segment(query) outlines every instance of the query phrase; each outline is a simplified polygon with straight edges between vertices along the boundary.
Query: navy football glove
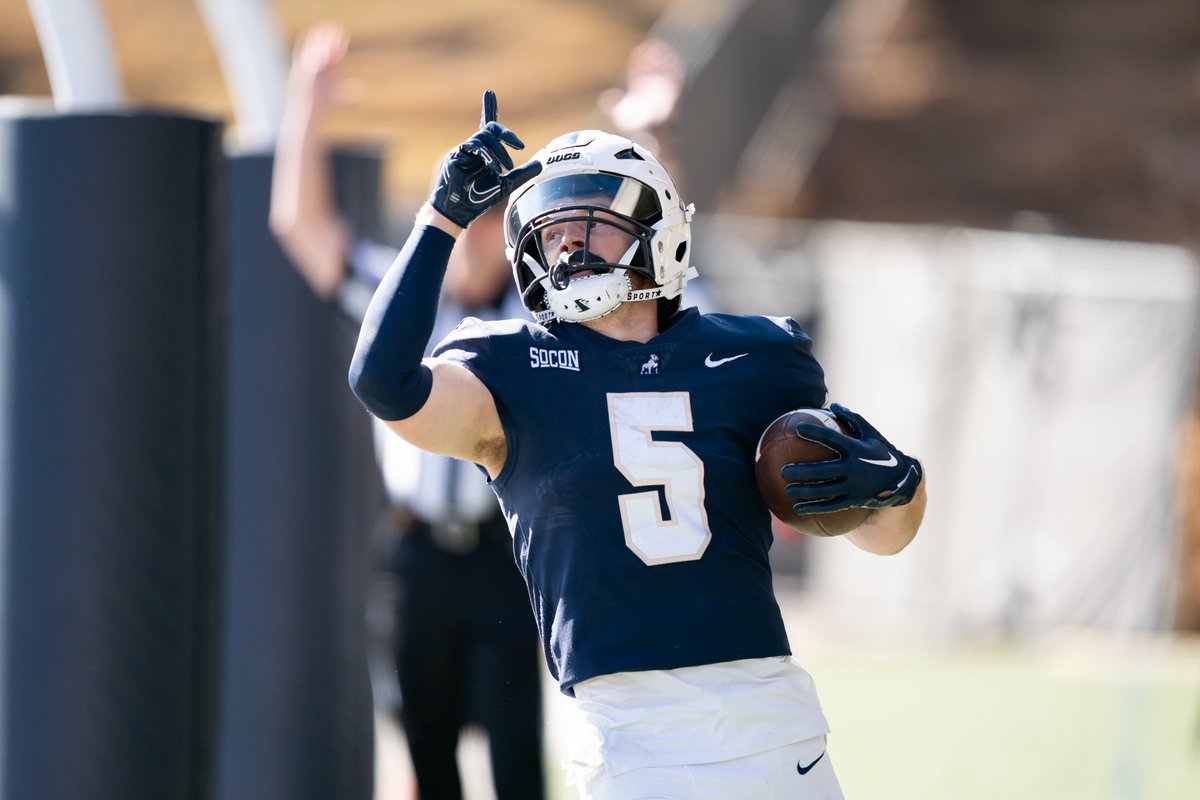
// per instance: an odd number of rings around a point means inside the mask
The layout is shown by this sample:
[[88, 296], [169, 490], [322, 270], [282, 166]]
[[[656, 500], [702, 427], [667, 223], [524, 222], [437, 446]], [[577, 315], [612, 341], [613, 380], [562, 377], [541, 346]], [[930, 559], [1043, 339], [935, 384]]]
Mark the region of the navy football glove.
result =
[[484, 94], [480, 129], [477, 133], [450, 152], [443, 161], [437, 182], [428, 200], [434, 209], [464, 228], [490, 207], [503, 200], [516, 188], [541, 172], [542, 163], [533, 161], [516, 169], [504, 145], [519, 149], [525, 148], [523, 142], [512, 132], [497, 121], [497, 102], [495, 92], [487, 89]]
[[793, 509], [800, 514], [821, 513], [853, 507], [876, 509], [907, 504], [913, 498], [922, 475], [920, 463], [898, 450], [861, 416], [836, 403], [828, 409], [853, 432], [850, 436], [814, 423], [801, 423], [795, 428], [798, 436], [824, 445], [837, 453], [837, 457], [829, 461], [791, 464], [782, 467], [780, 475], [789, 482], [785, 489], [787, 496], [797, 501]]

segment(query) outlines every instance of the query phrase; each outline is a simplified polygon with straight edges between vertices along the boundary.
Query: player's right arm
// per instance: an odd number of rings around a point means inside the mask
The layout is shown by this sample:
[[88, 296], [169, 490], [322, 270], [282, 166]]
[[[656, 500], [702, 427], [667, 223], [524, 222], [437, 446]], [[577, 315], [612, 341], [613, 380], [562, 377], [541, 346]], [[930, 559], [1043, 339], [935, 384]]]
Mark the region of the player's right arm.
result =
[[503, 199], [515, 188], [541, 171], [537, 162], [515, 168], [504, 146], [524, 147], [516, 135], [496, 121], [496, 95], [485, 92], [481, 130], [446, 156], [429, 201], [422, 207], [408, 241], [377, 289], [364, 318], [349, 375], [351, 387], [364, 406], [410, 443], [432, 452], [475, 461], [497, 475], [505, 457], [503, 432], [491, 393], [469, 370], [452, 362], [421, 358], [434, 328], [441, 285], [454, 241], [477, 216]]
[[435, 358], [420, 358], [433, 326], [441, 280], [454, 241], [464, 230], [426, 203], [417, 214], [416, 227], [373, 301], [362, 328], [351, 371], [351, 386], [365, 406], [392, 430], [413, 445], [428, 451], [481, 463], [495, 476], [504, 462], [505, 438], [491, 393], [475, 375], [457, 363]]

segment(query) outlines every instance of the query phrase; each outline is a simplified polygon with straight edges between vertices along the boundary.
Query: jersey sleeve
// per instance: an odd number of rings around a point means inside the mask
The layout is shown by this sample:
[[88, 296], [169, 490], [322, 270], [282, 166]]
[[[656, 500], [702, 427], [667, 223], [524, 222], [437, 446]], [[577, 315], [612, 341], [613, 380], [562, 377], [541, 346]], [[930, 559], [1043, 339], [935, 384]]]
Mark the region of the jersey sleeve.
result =
[[444, 338], [435, 347], [432, 352], [433, 357], [462, 364], [491, 388], [489, 381], [492, 360], [491, 355], [492, 349], [491, 334], [484, 322], [474, 317], [466, 317]]
[[823, 407], [829, 397], [823, 368], [813, 353], [813, 340], [793, 317], [770, 317], [771, 320], [789, 335], [790, 345], [786, 359], [781, 363], [787, 367], [782, 382], [788, 394], [787, 400], [790, 408], [806, 408]]
[[[500, 486], [506, 482], [518, 453], [520, 444], [516, 431], [516, 422], [509, 406], [516, 401], [514, 392], [520, 392], [520, 383], [513, 378], [511, 356], [505, 357], [512, 347], [514, 324], [510, 321], [486, 322], [474, 317], [467, 317], [432, 350], [433, 357], [462, 365], [478, 378], [491, 393], [507, 442], [507, 449], [505, 465], [492, 483]], [[503, 369], [504, 362], [509, 362], [509, 369]]]

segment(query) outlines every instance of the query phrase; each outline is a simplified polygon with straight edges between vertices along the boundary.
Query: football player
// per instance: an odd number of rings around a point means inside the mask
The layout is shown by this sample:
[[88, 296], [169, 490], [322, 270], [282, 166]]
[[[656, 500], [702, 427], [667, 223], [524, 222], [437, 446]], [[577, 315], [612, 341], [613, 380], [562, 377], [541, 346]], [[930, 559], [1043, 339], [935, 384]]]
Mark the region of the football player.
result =
[[[680, 303], [685, 286], [693, 276], [689, 207], [658, 160], [628, 139], [594, 130], [560, 136], [524, 165], [516, 168], [506, 148], [523, 148], [520, 138], [497, 121], [495, 95], [487, 91], [480, 130], [445, 158], [439, 179], [404, 249], [372, 300], [350, 369], [351, 386], [364, 405], [401, 437], [427, 450], [473, 461], [486, 473], [509, 521], [515, 560], [526, 582], [549, 669], [578, 712], [569, 745], [569, 776], [585, 798], [843, 797], [824, 744], [828, 728], [810, 676], [793, 658], [769, 572], [770, 515], [754, 481], [754, 449], [761, 432], [783, 411], [824, 405], [827, 387], [807, 334], [791, 319], [701, 313]], [[870, 553], [895, 554], [913, 539], [925, 511], [924, 476], [919, 462], [899, 451], [858, 415], [835, 404], [833, 411], [863, 435], [858, 439], [812, 424], [798, 432], [833, 448], [838, 457], [828, 462], [788, 465], [779, 479], [799, 504], [821, 512], [856, 506], [875, 509], [847, 538]], [[507, 253], [531, 320], [465, 321], [422, 360], [451, 246], [483, 210], [504, 200]]]

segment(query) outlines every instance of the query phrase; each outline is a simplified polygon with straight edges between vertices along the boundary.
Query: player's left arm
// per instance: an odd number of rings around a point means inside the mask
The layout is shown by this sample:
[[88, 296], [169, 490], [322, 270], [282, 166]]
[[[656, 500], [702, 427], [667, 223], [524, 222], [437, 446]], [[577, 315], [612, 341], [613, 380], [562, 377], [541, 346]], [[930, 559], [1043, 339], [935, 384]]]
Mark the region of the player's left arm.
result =
[[898, 553], [914, 538], [923, 518], [927, 501], [924, 468], [918, 460], [902, 452], [860, 415], [835, 402], [829, 409], [852, 434], [847, 435], [821, 425], [803, 422], [797, 426], [796, 435], [823, 445], [836, 453], [836, 458], [819, 462], [788, 464], [781, 471], [782, 477], [789, 482], [785, 491], [795, 502], [796, 513], [821, 513], [856, 507], [872, 509], [871, 513], [858, 528], [845, 535], [858, 547], [873, 554], [888, 555]]
[[859, 527], [845, 534], [847, 539], [864, 551], [879, 555], [893, 555], [900, 552], [914, 539], [923, 519], [927, 502], [924, 471], [923, 470], [913, 497], [907, 504], [874, 510]]

